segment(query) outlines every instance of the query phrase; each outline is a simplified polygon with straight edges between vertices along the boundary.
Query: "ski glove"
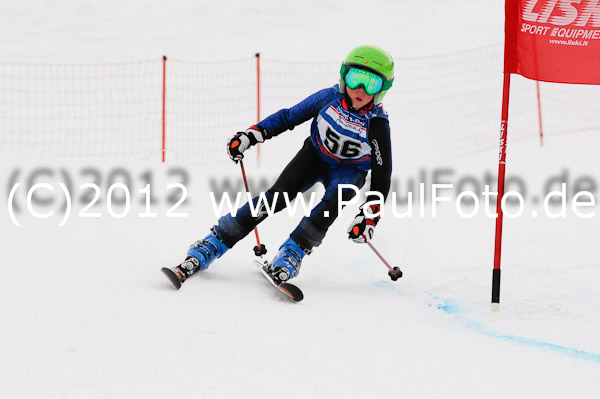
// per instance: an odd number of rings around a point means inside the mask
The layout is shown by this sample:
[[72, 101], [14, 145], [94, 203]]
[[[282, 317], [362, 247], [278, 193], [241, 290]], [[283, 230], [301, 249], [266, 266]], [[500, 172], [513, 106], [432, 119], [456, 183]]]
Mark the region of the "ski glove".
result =
[[364, 210], [365, 205], [363, 204], [359, 213], [350, 225], [348, 231], [349, 239], [356, 243], [365, 243], [371, 240], [374, 234], [374, 229], [380, 218], [379, 214], [380, 210], [380, 206], [375, 204], [369, 206], [370, 215], [379, 215], [373, 218], [365, 215]]
[[236, 133], [227, 143], [227, 151], [230, 158], [237, 163], [237, 162], [243, 158], [243, 152], [253, 145], [264, 142], [266, 135], [266, 131], [262, 128], [253, 125], [245, 131]]

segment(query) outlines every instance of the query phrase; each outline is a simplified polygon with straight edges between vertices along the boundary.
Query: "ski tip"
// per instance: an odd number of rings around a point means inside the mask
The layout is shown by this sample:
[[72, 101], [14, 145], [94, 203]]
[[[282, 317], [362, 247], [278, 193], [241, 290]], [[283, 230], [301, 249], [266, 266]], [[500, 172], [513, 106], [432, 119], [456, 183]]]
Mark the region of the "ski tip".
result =
[[302, 301], [304, 297], [302, 292], [299, 288], [292, 284], [288, 283], [282, 283], [278, 285], [278, 288], [290, 297], [293, 301], [298, 302]]
[[171, 269], [164, 267], [161, 270], [163, 273], [170, 281], [174, 287], [174, 288], [178, 290], [181, 286], [181, 282], [178, 277]]
[[298, 287], [294, 285], [289, 283], [285, 283], [277, 284], [272, 278], [268, 271], [268, 263], [265, 261], [262, 262], [257, 260], [253, 260], [255, 266], [260, 270], [262, 275], [268, 280], [271, 285], [277, 289], [289, 299], [295, 302], [299, 302], [304, 298], [302, 291]]

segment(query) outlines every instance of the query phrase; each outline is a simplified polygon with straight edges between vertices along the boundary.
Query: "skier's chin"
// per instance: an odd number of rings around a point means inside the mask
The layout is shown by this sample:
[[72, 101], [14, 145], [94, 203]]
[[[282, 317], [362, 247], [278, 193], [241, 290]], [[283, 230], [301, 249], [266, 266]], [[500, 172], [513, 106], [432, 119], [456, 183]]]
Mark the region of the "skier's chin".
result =
[[357, 109], [361, 109], [363, 107], [367, 104], [367, 101], [365, 99], [359, 98], [354, 98], [356, 99], [352, 99], [352, 102], [353, 108]]

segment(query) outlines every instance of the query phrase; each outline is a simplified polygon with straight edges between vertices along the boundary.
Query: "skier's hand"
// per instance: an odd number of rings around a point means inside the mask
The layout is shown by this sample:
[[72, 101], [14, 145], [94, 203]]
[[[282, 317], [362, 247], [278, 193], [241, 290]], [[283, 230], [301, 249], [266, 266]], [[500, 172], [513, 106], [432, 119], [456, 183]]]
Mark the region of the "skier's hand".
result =
[[[364, 205], [362, 206], [360, 211], [348, 228], [349, 239], [356, 243], [365, 243], [369, 241], [373, 238], [375, 226], [376, 226], [380, 218], [379, 214], [380, 210], [380, 205], [369, 205], [369, 216], [365, 215], [364, 209]], [[374, 217], [370, 216], [377, 215]]]
[[236, 133], [227, 143], [227, 151], [230, 158], [237, 163], [239, 160], [243, 159], [243, 152], [255, 144], [264, 142], [265, 138], [264, 130], [256, 126], [252, 126], [245, 131]]
[[227, 144], [227, 152], [230, 158], [236, 163], [243, 158], [243, 153], [250, 145], [250, 141], [245, 132], [238, 132], [231, 138], [229, 140]]

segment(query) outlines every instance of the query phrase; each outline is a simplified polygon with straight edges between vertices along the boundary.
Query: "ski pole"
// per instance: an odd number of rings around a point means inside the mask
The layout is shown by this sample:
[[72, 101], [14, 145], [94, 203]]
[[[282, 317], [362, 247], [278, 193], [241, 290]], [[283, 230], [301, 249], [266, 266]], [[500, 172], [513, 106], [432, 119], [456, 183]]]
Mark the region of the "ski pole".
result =
[[392, 267], [385, 259], [377, 250], [370, 241], [366, 241], [369, 246], [382, 261], [388, 268], [389, 270], [388, 274], [393, 281], [395, 281], [402, 277], [403, 274], [399, 267]]
[[[265, 245], [261, 245], [258, 232], [257, 227], [254, 227], [254, 230], [257, 243], [257, 246], [254, 247], [254, 252], [256, 256], [260, 256], [262, 260], [262, 255], [267, 253], [265, 252], [267, 252]], [[249, 187], [247, 181], [244, 165], [242, 160], [239, 161], [243, 178], [243, 180], [245, 187], [247, 193], [250, 193]]]

